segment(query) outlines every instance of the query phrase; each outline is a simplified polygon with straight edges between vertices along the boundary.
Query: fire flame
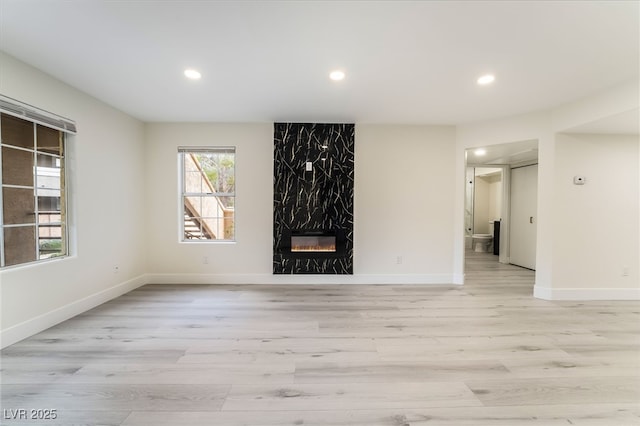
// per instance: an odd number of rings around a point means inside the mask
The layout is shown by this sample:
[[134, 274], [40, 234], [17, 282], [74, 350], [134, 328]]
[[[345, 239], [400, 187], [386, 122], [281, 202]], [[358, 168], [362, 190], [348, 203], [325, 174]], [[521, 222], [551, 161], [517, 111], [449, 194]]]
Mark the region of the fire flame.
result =
[[327, 245], [296, 245], [291, 247], [291, 252], [335, 252], [336, 248], [335, 244], [329, 244]]

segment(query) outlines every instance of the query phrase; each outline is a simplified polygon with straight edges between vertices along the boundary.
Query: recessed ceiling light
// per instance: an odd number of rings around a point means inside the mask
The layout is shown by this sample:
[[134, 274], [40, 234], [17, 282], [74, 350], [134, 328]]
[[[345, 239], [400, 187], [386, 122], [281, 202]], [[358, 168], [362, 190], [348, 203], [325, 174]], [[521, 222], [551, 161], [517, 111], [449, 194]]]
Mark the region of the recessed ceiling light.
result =
[[335, 81], [339, 81], [344, 79], [345, 78], [345, 74], [343, 71], [339, 70], [335, 70], [331, 72], [329, 76], [331, 80]]
[[490, 84], [495, 81], [495, 76], [493, 75], [488, 74], [488, 75], [481, 76], [477, 81], [477, 84], [482, 85], [486, 85]]
[[484, 156], [486, 154], [486, 150], [481, 148], [474, 150], [474, 154], [477, 156]]
[[201, 73], [194, 69], [187, 69], [184, 71], [184, 75], [188, 78], [193, 80], [197, 80], [201, 78]]

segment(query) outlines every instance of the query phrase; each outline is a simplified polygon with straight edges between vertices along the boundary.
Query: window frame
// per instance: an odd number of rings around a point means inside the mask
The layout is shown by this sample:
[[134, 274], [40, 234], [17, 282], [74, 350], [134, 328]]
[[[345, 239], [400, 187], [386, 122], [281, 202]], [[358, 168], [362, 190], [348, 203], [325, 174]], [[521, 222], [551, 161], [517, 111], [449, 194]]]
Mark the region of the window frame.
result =
[[[178, 218], [179, 224], [178, 235], [179, 243], [190, 243], [201, 244], [205, 243], [222, 244], [233, 244], [237, 241], [236, 234], [236, 214], [235, 210], [237, 195], [235, 182], [236, 174], [236, 168], [237, 148], [234, 146], [192, 146], [184, 147], [180, 146], [178, 149]], [[217, 198], [226, 197], [233, 197], [232, 219], [233, 233], [232, 238], [186, 238], [185, 226], [187, 211], [185, 200], [188, 197]], [[186, 177], [185, 156], [198, 153], [213, 154], [232, 154], [234, 162], [233, 171], [234, 187], [232, 192], [190, 192], [186, 191]], [[202, 216], [201, 219], [209, 219], [222, 220], [224, 234], [225, 220], [224, 211], [222, 216]], [[201, 233], [204, 225], [200, 224], [200, 231]], [[224, 209], [221, 202], [217, 200], [218, 204]]]
[[[29, 123], [33, 130], [33, 146], [27, 148], [3, 143], [2, 126], [0, 126], [0, 270], [4, 270], [64, 259], [70, 256], [68, 193], [69, 175], [68, 177], [67, 155], [68, 135], [73, 134], [59, 127], [48, 125], [44, 121], [30, 119], [24, 115], [15, 114], [0, 107], [0, 119], [5, 115]], [[41, 196], [37, 194], [41, 190], [60, 190], [59, 198], [60, 202], [60, 221], [53, 224], [60, 226], [60, 238], [63, 250], [56, 256], [41, 258], [40, 238], [41, 234], [41, 224], [39, 200]], [[5, 188], [15, 188], [33, 191], [34, 205], [34, 223], [4, 224], [4, 196]], [[5, 184], [3, 180], [3, 152], [4, 148], [17, 150], [29, 153], [32, 157], [33, 186]], [[35, 260], [6, 265], [5, 230], [8, 228], [34, 228]], [[38, 182], [38, 169], [43, 166], [38, 165], [39, 155], [60, 160], [60, 188], [55, 188], [40, 186]], [[39, 126], [58, 132], [61, 139], [59, 154], [52, 153], [39, 149], [38, 140]]]

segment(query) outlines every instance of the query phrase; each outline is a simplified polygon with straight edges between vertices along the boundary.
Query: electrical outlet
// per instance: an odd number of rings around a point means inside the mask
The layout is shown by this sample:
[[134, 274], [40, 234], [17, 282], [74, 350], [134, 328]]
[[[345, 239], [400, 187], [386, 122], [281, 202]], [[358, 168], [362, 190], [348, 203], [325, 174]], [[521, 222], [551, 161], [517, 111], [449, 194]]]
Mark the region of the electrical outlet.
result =
[[402, 256], [397, 256], [396, 260], [396, 264], [400, 265], [401, 264], [403, 263], [403, 260]]
[[625, 277], [629, 276], [629, 268], [628, 266], [624, 266], [622, 269], [622, 276]]
[[203, 264], [207, 264], [209, 263], [208, 256], [203, 256], [202, 261]]
[[119, 266], [115, 265], [113, 270], [114, 274], [115, 274], [119, 273]]

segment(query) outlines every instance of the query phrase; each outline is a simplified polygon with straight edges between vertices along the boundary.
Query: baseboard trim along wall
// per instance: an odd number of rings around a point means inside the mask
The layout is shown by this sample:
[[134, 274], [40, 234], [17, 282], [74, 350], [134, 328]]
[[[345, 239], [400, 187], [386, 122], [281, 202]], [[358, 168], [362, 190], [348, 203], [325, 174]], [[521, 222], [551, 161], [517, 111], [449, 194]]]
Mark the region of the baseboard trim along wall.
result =
[[458, 285], [462, 285], [464, 284], [465, 276], [464, 274], [455, 273], [451, 276], [453, 277], [452, 282], [454, 284]]
[[147, 283], [147, 275], [142, 275], [119, 284], [115, 286], [71, 303], [0, 331], [0, 348], [4, 348], [36, 334], [57, 324], [89, 310], [101, 304], [127, 293]]
[[618, 300], [640, 300], [640, 288], [554, 288], [534, 286], [534, 297], [545, 300], [585, 301], [598, 300], [607, 301]]
[[444, 285], [463, 284], [460, 282], [455, 282], [453, 274], [370, 274], [352, 275], [298, 274], [280, 274], [276, 275], [268, 274], [149, 274], [146, 281], [150, 284], [267, 284], [271, 285], [286, 284], [347, 284], [437, 284]]

